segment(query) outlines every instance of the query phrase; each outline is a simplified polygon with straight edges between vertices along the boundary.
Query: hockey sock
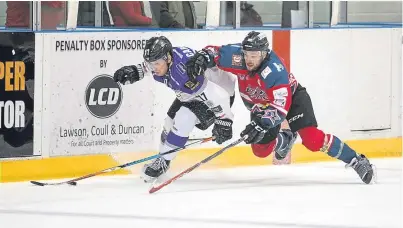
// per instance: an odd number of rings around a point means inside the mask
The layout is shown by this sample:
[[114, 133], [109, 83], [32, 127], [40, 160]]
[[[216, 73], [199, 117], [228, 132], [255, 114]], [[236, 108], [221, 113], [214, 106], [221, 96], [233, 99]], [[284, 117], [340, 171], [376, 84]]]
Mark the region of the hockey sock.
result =
[[[188, 137], [182, 137], [177, 135], [171, 131], [170, 131], [167, 136], [165, 141], [162, 145], [160, 149], [160, 153], [163, 153], [180, 147], [184, 147], [188, 139]], [[176, 157], [177, 153], [172, 153], [162, 156], [167, 160], [171, 160]]]
[[346, 163], [350, 163], [353, 158], [356, 157], [357, 153], [351, 148], [337, 137], [332, 135], [326, 134], [325, 137], [325, 143], [321, 150], [325, 153], [327, 150], [327, 154], [332, 157], [336, 158]]
[[161, 142], [161, 143], [165, 143], [168, 133], [167, 131], [163, 130], [161, 134], [161, 140], [160, 138]]

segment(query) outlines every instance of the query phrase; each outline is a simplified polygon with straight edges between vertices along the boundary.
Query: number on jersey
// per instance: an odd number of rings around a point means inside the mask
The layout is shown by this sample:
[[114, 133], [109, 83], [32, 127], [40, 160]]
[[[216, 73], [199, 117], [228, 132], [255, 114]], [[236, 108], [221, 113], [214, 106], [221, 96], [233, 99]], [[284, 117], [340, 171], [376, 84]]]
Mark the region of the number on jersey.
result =
[[193, 51], [188, 48], [184, 47], [180, 47], [180, 48], [182, 51], [186, 56], [187, 57], [192, 57], [194, 55]]

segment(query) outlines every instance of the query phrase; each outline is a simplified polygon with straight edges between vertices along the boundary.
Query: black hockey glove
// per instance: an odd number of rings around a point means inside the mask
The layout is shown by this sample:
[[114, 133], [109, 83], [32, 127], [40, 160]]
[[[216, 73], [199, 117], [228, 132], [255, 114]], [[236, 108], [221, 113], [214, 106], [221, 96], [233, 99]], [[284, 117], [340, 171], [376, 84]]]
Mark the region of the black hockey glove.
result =
[[265, 135], [268, 130], [265, 126], [261, 123], [260, 118], [253, 118], [253, 119], [245, 128], [241, 133], [241, 137], [248, 135], [248, 137], [245, 141], [246, 144], [255, 144], [259, 142], [263, 139]]
[[209, 50], [205, 49], [196, 52], [194, 56], [193, 56], [187, 61], [186, 66], [187, 75], [194, 81], [195, 81], [197, 76], [202, 75], [204, 75], [206, 69], [215, 66], [213, 54]]
[[176, 115], [176, 114], [182, 106], [182, 102], [177, 98], [176, 98], [168, 110], [167, 115], [172, 119], [174, 119]]
[[221, 144], [226, 141], [232, 138], [232, 125], [233, 121], [229, 119], [217, 119], [216, 118], [214, 127], [212, 131], [212, 134], [214, 138], [213, 141], [214, 141], [219, 144]]
[[131, 65], [133, 66], [126, 66], [122, 67], [115, 72], [114, 75], [114, 80], [115, 82], [119, 82], [122, 84], [131, 84], [140, 80], [144, 77], [144, 73], [142, 68], [140, 64], [136, 65], [138, 66]]

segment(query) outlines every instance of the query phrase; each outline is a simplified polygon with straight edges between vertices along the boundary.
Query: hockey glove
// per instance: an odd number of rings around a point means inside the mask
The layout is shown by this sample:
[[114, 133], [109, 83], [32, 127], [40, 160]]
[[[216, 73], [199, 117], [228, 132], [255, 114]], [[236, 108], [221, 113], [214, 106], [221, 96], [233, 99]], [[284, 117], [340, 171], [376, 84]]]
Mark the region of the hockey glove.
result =
[[207, 68], [215, 66], [215, 65], [211, 51], [207, 50], [208, 49], [204, 49], [196, 52], [195, 55], [190, 58], [186, 64], [186, 68], [187, 74], [193, 81], [195, 81], [197, 76], [202, 75], [204, 75], [205, 71]]
[[268, 129], [264, 126], [258, 118], [254, 118], [245, 128], [241, 133], [241, 137], [248, 135], [247, 139], [245, 141], [246, 144], [255, 144], [261, 141], [264, 137]]
[[221, 144], [226, 141], [232, 138], [232, 125], [233, 121], [229, 119], [217, 119], [216, 118], [214, 127], [212, 131], [213, 139], [214, 137], [213, 141], [217, 142], [217, 144]]
[[114, 74], [114, 80], [115, 82], [119, 82], [122, 84], [131, 84], [140, 80], [144, 77], [144, 74], [143, 69], [139, 63], [137, 66], [131, 65], [133, 66], [125, 66], [117, 70]]
[[182, 106], [182, 102], [177, 98], [176, 98], [168, 110], [167, 115], [172, 119], [174, 119], [176, 115], [176, 114]]

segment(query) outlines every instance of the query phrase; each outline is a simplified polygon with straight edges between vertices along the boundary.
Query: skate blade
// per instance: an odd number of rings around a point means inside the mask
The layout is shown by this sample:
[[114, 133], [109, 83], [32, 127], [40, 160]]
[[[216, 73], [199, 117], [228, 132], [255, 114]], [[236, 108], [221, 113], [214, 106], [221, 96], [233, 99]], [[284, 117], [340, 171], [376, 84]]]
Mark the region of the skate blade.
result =
[[165, 173], [161, 175], [158, 177], [152, 177], [147, 175], [143, 173], [140, 177], [144, 182], [145, 183], [149, 183], [153, 185], [158, 184], [160, 184], [168, 180], [169, 178], [169, 176]]
[[373, 170], [373, 176], [371, 180], [370, 184], [374, 184], [378, 183], [377, 176], [377, 170], [376, 166], [372, 164], [371, 166]]
[[156, 179], [155, 177], [151, 177], [144, 174], [142, 174], [141, 176], [140, 174], [140, 179], [145, 183], [151, 183]]

